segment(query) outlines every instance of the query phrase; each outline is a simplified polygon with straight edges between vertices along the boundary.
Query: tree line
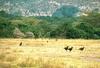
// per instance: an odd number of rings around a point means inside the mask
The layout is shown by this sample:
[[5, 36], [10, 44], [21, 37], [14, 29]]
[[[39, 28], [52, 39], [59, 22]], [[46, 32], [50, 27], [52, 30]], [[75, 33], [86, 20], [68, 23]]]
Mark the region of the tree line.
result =
[[[100, 39], [100, 13], [94, 12], [92, 12], [88, 13], [88, 16], [72, 17], [64, 17], [60, 18], [56, 17], [29, 17], [15, 16], [5, 13], [7, 12], [1, 11], [0, 12], [0, 38], [15, 38], [19, 37], [24, 38], [58, 38], [71, 39], [69, 38], [74, 39]], [[25, 35], [26, 36], [22, 36], [21, 34]], [[17, 27], [17, 31], [16, 29]], [[17, 35], [19, 36], [16, 36]]]

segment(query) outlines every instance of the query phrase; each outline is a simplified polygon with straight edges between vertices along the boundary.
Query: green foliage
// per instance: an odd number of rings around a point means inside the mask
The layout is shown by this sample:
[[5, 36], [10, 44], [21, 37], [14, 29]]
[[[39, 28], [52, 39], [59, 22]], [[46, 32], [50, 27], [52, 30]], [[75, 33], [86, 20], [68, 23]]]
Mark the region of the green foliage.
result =
[[13, 38], [13, 32], [16, 27], [22, 32], [25, 34], [27, 32], [32, 32], [34, 34], [35, 38], [71, 38], [76, 39], [74, 38], [90, 39], [100, 39], [100, 23], [99, 18], [100, 20], [100, 14], [99, 14], [95, 12], [91, 14], [89, 12], [89, 16], [82, 16], [78, 18], [76, 17], [69, 17], [71, 18], [65, 17], [60, 18], [56, 17], [17, 17], [19, 16], [11, 18], [7, 17], [5, 17], [4, 18], [5, 13], [3, 12], [0, 14], [4, 14], [4, 15], [0, 16], [0, 38]]
[[14, 17], [13, 15], [9, 14], [4, 11], [0, 11], [0, 16], [5, 18], [9, 18], [10, 19]]
[[86, 33], [84, 31], [73, 28], [71, 28], [67, 31], [66, 36], [68, 38], [86, 38], [85, 35], [86, 37]]
[[85, 22], [90, 24], [97, 28], [98, 27], [100, 27], [100, 13], [95, 12], [91, 12], [87, 14], [89, 15], [88, 16], [84, 16], [80, 17], [82, 22]]
[[79, 23], [81, 24], [77, 25], [77, 29], [78, 28], [85, 31], [85, 32], [92, 33], [93, 35], [94, 31], [94, 27], [91, 25], [87, 23]]
[[96, 38], [100, 38], [100, 28], [96, 28], [98, 29], [95, 29], [95, 33], [94, 33]]
[[13, 37], [12, 34], [13, 27], [10, 22], [6, 23], [0, 23], [0, 37], [3, 37], [1, 38], [6, 37]]

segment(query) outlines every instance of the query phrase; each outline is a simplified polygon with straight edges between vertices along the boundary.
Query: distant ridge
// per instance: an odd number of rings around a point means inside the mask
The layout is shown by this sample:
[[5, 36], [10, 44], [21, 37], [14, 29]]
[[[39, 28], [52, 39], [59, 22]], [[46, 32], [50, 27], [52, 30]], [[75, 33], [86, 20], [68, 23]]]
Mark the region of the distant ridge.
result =
[[53, 15], [56, 11], [57, 10], [63, 6], [66, 5], [71, 5], [76, 7], [79, 8], [79, 11], [80, 9], [82, 14], [84, 11], [89, 11], [93, 10], [98, 9], [99, 12], [100, 10], [100, 1], [98, 0], [0, 0], [0, 11], [4, 10], [5, 11], [10, 14], [21, 16], [52, 16], [52, 13]]

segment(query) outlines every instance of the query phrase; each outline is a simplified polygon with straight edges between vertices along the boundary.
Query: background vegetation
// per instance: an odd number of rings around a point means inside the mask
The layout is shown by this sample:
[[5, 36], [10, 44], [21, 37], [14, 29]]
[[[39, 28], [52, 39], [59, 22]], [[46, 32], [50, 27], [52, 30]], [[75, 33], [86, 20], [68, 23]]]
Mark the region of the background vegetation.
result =
[[18, 37], [25, 38], [64, 38], [68, 39], [71, 38], [75, 39], [73, 38], [91, 39], [100, 39], [100, 13], [94, 12], [90, 12], [89, 11], [88, 16], [72, 17], [60, 17], [62, 18], [54, 17], [24, 17], [11, 15], [6, 13], [7, 12], [1, 11], [0, 12], [0, 38], [20, 38]]

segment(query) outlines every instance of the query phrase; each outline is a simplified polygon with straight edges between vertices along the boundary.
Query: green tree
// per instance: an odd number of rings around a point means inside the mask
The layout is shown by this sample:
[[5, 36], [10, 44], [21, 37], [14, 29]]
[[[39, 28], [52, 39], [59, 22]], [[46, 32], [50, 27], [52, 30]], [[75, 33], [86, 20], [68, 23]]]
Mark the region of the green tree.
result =
[[83, 16], [79, 18], [81, 18], [81, 22], [85, 22], [90, 24], [97, 28], [99, 28], [100, 26], [100, 13], [92, 12], [88, 13], [88, 16]]

